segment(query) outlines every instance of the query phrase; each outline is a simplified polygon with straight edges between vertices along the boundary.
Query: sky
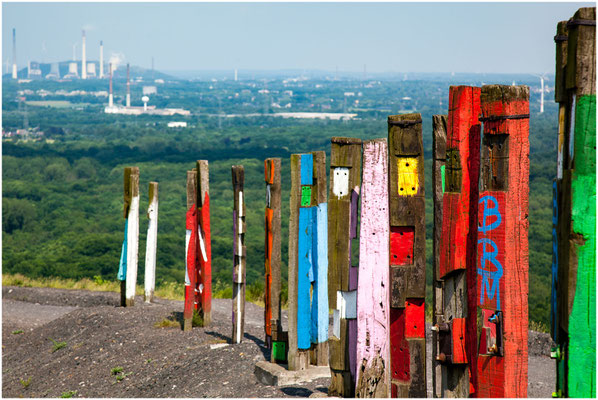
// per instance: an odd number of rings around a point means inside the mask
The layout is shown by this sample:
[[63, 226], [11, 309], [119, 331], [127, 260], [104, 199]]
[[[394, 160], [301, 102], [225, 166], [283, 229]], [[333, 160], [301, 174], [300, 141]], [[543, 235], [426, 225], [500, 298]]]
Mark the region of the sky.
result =
[[16, 28], [18, 66], [25, 67], [28, 61], [52, 62], [71, 60], [76, 42], [76, 58], [81, 60], [81, 29], [86, 28], [88, 60], [99, 60], [99, 42], [103, 39], [105, 61], [112, 55], [134, 65], [150, 68], [153, 56], [156, 70], [276, 70], [287, 69], [345, 71], [390, 72], [546, 73], [554, 71], [555, 47], [553, 39], [558, 21], [569, 19], [579, 7], [596, 6], [594, 3], [351, 3], [38, 3], [2, 3], [2, 62], [4, 71], [6, 61], [12, 62], [12, 28]]

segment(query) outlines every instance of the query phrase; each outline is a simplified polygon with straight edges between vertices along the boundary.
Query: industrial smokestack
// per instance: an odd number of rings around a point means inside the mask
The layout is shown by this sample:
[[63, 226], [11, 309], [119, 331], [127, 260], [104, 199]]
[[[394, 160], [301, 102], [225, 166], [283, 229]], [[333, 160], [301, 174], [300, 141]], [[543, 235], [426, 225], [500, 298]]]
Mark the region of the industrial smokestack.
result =
[[237, 81], [238, 79], [238, 73], [237, 68], [235, 68], [234, 73], [234, 81]]
[[113, 106], [113, 94], [112, 69], [112, 63], [109, 63], [109, 107], [112, 108]]
[[86, 50], [86, 39], [85, 30], [82, 30], [82, 79], [87, 79]]
[[13, 79], [17, 79], [17, 71], [16, 52], [16, 31], [14, 27], [12, 32], [13, 34], [13, 60], [12, 73], [12, 77]]
[[130, 84], [129, 67], [129, 63], [127, 63], [127, 86], [126, 103], [126, 107], [130, 107], [131, 106], [130, 101]]
[[100, 41], [100, 53], [99, 72], [99, 78], [102, 79], [104, 78], [104, 69], [103, 50], [103, 41]]

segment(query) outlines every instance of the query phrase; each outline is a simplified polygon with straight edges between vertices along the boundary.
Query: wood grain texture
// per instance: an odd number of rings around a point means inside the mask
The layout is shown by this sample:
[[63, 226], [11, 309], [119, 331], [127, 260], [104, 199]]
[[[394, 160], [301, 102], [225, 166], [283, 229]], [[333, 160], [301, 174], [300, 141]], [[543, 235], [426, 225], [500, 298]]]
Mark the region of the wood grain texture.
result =
[[[265, 160], [266, 203], [265, 234], [265, 325], [266, 343], [271, 349], [272, 335], [272, 326], [282, 330], [281, 319], [281, 201], [281, 158], [271, 158]], [[275, 357], [271, 354], [271, 361], [276, 362]]]
[[[509, 397], [527, 397], [528, 327], [528, 273], [529, 269], [528, 248], [529, 137], [529, 118], [511, 119], [501, 118], [507, 116], [529, 114], [529, 87], [523, 86], [486, 85], [481, 88], [481, 109], [483, 117], [491, 119], [484, 121], [484, 137], [506, 135], [505, 142], [483, 141], [483, 145], [494, 149], [483, 150], [483, 164], [496, 166], [492, 159], [496, 152], [501, 153], [500, 143], [508, 148], [507, 170], [498, 169], [482, 179], [479, 205], [478, 252], [479, 261], [477, 275], [478, 298], [474, 304], [482, 311], [502, 312], [502, 342], [504, 357], [481, 345], [477, 363], [479, 380], [476, 395], [482, 397], [490, 396]], [[496, 336], [501, 335], [496, 324]], [[490, 323], [484, 318], [483, 327]]]
[[203, 320], [203, 326], [208, 327], [211, 323], [212, 274], [211, 269], [211, 263], [212, 259], [211, 252], [210, 200], [209, 191], [209, 164], [207, 160], [196, 160], [196, 176], [197, 180], [196, 184], [197, 192], [198, 232], [200, 241], [200, 245], [198, 257], [198, 271], [196, 289], [196, 306]]
[[240, 343], [244, 335], [245, 309], [245, 294], [246, 258], [245, 235], [246, 230], [245, 223], [244, 178], [244, 167], [241, 165], [234, 165], [231, 169], [234, 202], [233, 208], [233, 282], [232, 339], [233, 343]]
[[[332, 137], [331, 144], [330, 186], [328, 206], [328, 300], [330, 305], [335, 305], [334, 331], [341, 336], [334, 335], [329, 339], [330, 361], [331, 370], [333, 377], [329, 390], [329, 394], [345, 397], [353, 397], [355, 392], [357, 330], [356, 315], [350, 317], [343, 312], [342, 305], [345, 299], [356, 299], [355, 295], [348, 293], [357, 290], [357, 267], [351, 266], [351, 240], [357, 236], [357, 212], [361, 174], [362, 143], [360, 139]], [[338, 186], [346, 186], [346, 190], [339, 191]], [[344, 184], [340, 185], [335, 181], [342, 179]], [[341, 291], [344, 297], [338, 297]], [[349, 383], [343, 380], [349, 378]]]
[[[433, 115], [433, 156], [432, 169], [434, 216], [433, 241], [433, 326], [443, 321], [443, 304], [442, 287], [443, 283], [439, 275], [440, 242], [441, 238], [442, 212], [442, 201], [444, 189], [442, 180], [446, 159], [447, 121], [447, 115]], [[438, 335], [437, 331], [432, 331], [432, 363], [433, 397], [441, 397], [442, 366], [436, 358], [438, 354]]]
[[390, 347], [391, 382], [391, 396], [426, 397], [425, 338], [424, 300], [425, 296], [425, 202], [424, 163], [421, 114], [405, 114], [388, 116], [389, 171], [390, 269]]
[[152, 303], [155, 287], [155, 278], [156, 262], [158, 222], [158, 182], [150, 182], [148, 191], [149, 195], [149, 201], [147, 213], [148, 220], [149, 218], [146, 243], [145, 271], [144, 278], [144, 301], [148, 303]]
[[184, 319], [184, 330], [188, 331], [192, 329], [192, 318], [195, 307], [195, 290], [197, 282], [197, 249], [198, 245], [197, 230], [198, 226], [197, 221], [197, 210], [196, 206], [197, 196], [197, 171], [194, 169], [187, 172], [187, 201], [186, 224], [186, 236], [185, 263], [186, 267], [185, 272], [185, 297], [183, 317]]
[[130, 201], [128, 217], [127, 240], [127, 260], [126, 283], [126, 306], [134, 306], [138, 264], [139, 230], [139, 169], [136, 167], [132, 167], [131, 170], [129, 191]]
[[300, 164], [301, 158], [299, 154], [293, 154], [291, 157], [291, 182], [290, 201], [289, 232], [288, 255], [288, 341], [288, 366], [289, 370], [299, 370], [300, 366], [298, 354], [297, 339], [297, 315], [298, 249], [299, 209], [301, 194], [301, 187]]
[[361, 398], [390, 397], [390, 350], [388, 345], [389, 337], [389, 239], [388, 184], [388, 148], [386, 139], [377, 139], [363, 142], [363, 161], [361, 201], [360, 252], [357, 298], [357, 356], [356, 396]]

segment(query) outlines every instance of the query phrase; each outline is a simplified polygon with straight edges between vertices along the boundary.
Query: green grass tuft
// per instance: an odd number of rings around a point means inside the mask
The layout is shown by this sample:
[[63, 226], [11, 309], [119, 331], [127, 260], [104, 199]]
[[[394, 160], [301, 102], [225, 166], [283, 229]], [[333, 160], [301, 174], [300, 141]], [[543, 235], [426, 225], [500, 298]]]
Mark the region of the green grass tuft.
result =
[[61, 349], [67, 346], [67, 342], [58, 342], [54, 340], [51, 338], [48, 339], [51, 341], [52, 341], [53, 345], [52, 351], [51, 352], [53, 353], [60, 349]]

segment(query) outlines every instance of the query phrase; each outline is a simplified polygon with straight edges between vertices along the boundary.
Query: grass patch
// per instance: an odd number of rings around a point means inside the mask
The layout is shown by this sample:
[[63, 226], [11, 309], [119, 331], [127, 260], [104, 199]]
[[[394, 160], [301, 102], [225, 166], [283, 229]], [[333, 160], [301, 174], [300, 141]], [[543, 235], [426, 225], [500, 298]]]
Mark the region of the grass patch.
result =
[[155, 323], [154, 326], [156, 328], [181, 328], [181, 326], [180, 322], [176, 320], [173, 316], [169, 316]]
[[71, 398], [77, 394], [77, 392], [76, 390], [74, 391], [71, 390], [71, 391], [62, 392], [60, 396], [60, 398]]
[[123, 367], [115, 367], [111, 369], [111, 375], [116, 375], [120, 373], [124, 370]]
[[30, 377], [26, 380], [20, 379], [20, 382], [23, 387], [25, 389], [29, 387], [31, 383], [31, 377]]
[[197, 310], [195, 310], [193, 311], [192, 322], [192, 327], [203, 327], [204, 325], [203, 317], [201, 316]]
[[22, 330], [16, 330], [11, 332], [13, 333], [11, 334], [15, 335], [24, 333], [24, 331]]
[[531, 320], [529, 322], [529, 329], [538, 332], [549, 333], [550, 331], [548, 325], [547, 325], [542, 322]]
[[51, 352], [53, 353], [67, 346], [67, 342], [58, 342], [54, 340], [51, 338], [48, 339], [51, 341], [52, 341], [53, 345]]

